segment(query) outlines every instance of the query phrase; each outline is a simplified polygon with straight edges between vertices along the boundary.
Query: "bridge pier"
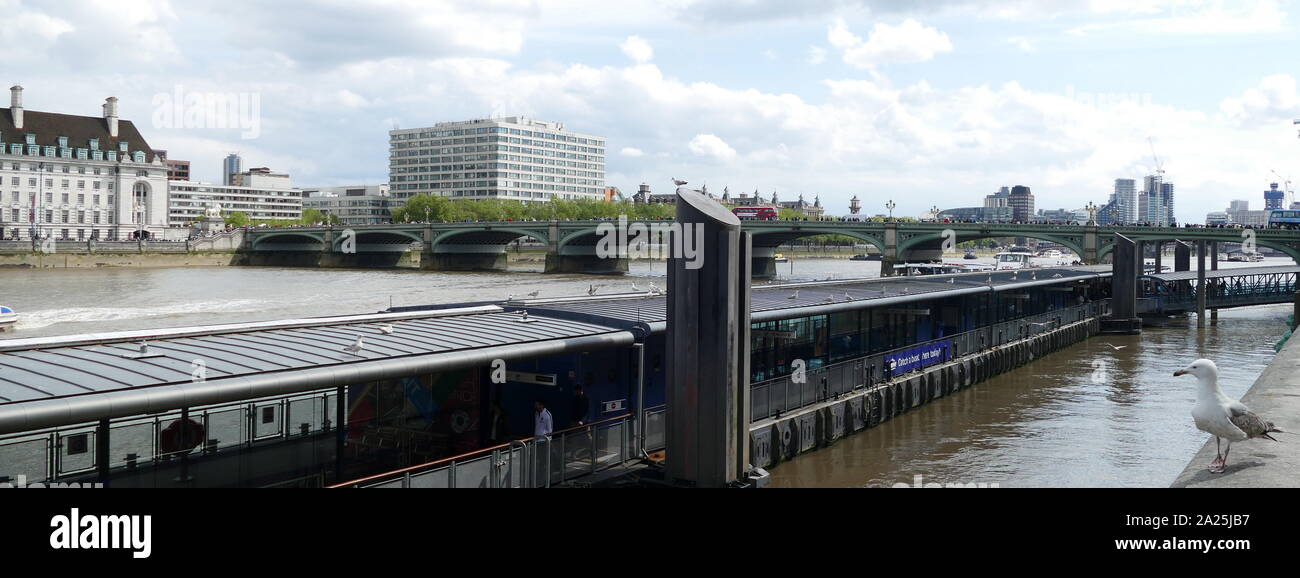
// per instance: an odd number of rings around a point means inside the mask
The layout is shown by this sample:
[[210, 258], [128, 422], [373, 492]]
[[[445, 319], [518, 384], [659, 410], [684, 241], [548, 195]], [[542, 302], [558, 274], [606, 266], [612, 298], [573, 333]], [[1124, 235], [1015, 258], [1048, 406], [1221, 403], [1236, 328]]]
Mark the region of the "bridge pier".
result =
[[630, 271], [630, 263], [628, 258], [608, 259], [601, 258], [595, 255], [552, 253], [546, 255], [545, 273], [572, 273], [595, 274], [624, 274]]
[[450, 253], [439, 252], [435, 253], [421, 253], [419, 269], [427, 271], [506, 271], [508, 258], [506, 252], [494, 253]]
[[751, 278], [764, 280], [775, 279], [778, 275], [776, 259], [776, 247], [753, 247], [751, 253]]

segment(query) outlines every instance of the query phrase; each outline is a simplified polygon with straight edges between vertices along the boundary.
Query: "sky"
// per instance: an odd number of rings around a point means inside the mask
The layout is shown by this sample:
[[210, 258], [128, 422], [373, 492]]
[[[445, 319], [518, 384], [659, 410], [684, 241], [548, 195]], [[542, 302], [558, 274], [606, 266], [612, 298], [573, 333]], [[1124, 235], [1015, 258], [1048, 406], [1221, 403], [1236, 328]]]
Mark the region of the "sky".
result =
[[[979, 204], [1001, 186], [1030, 185], [1040, 208], [1078, 208], [1107, 200], [1116, 178], [1140, 179], [1160, 165], [1177, 188], [1177, 217], [1196, 223], [1238, 198], [1260, 209], [1268, 182], [1300, 177], [1300, 94], [1297, 90], [1300, 0], [1220, 0], [476, 0], [0, 0], [0, 39], [6, 47], [5, 72], [24, 87], [26, 109], [98, 116], [108, 95], [121, 98], [121, 117], [137, 123], [152, 147], [193, 163], [194, 178], [219, 182], [222, 157], [239, 151], [247, 167], [264, 166], [291, 174], [297, 187], [386, 183], [389, 130], [474, 118], [519, 115], [562, 122], [572, 131], [607, 137], [607, 183], [630, 193], [642, 182], [667, 192], [674, 177], [720, 192], [818, 196], [831, 214], [845, 214], [850, 197], [859, 196], [867, 214], [883, 213], [892, 199], [900, 216]], [[209, 114], [204, 104], [236, 103], [226, 114]]]

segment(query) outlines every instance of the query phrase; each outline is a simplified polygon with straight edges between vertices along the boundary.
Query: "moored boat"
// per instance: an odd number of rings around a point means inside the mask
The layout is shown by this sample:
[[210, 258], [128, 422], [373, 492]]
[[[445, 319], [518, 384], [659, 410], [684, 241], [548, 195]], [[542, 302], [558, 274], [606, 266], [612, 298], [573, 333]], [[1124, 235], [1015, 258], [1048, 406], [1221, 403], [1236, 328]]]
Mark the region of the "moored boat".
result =
[[16, 313], [11, 308], [4, 306], [0, 306], [0, 332], [4, 332], [12, 328], [17, 323], [18, 317]]

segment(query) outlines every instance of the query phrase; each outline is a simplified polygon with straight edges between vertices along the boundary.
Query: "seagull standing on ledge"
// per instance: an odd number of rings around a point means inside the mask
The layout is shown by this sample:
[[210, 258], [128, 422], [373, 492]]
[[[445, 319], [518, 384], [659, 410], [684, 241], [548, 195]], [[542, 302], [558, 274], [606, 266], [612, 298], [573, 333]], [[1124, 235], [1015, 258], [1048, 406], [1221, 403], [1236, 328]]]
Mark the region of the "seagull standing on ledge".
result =
[[[1192, 375], [1199, 381], [1198, 400], [1191, 413], [1198, 429], [1215, 436], [1217, 458], [1208, 466], [1211, 473], [1221, 473], [1225, 470], [1227, 457], [1232, 443], [1259, 438], [1264, 438], [1277, 442], [1269, 433], [1286, 433], [1276, 428], [1272, 422], [1265, 421], [1240, 402], [1232, 400], [1224, 395], [1217, 384], [1218, 372], [1216, 364], [1209, 360], [1201, 359], [1194, 362], [1186, 368], [1175, 372], [1173, 376]], [[1221, 451], [1221, 439], [1228, 439], [1227, 448]]]

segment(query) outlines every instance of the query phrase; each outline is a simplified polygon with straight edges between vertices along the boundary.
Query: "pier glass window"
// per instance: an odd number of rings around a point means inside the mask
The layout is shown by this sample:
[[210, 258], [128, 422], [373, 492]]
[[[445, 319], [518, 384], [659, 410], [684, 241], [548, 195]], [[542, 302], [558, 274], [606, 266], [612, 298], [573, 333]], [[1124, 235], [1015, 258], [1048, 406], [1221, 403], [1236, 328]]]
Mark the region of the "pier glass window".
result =
[[858, 310], [850, 312], [831, 314], [830, 319], [829, 332], [830, 362], [835, 363], [860, 357], [864, 354], [865, 330], [861, 325], [863, 316]]
[[764, 381], [788, 375], [793, 371], [792, 364], [795, 360], [804, 360], [807, 369], [815, 369], [828, 364], [829, 353], [828, 316], [822, 315], [813, 317], [754, 324], [751, 328], [752, 351], [751, 360], [751, 381]]

